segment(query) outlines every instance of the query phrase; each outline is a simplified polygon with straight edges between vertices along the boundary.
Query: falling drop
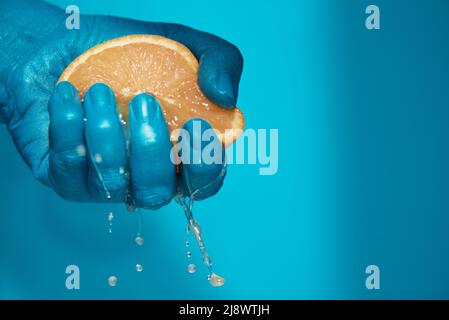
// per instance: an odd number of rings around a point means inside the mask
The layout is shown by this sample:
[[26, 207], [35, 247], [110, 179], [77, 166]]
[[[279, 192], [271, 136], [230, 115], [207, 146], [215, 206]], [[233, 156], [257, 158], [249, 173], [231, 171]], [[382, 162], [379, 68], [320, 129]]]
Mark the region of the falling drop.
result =
[[223, 286], [225, 283], [225, 279], [219, 276], [212, 272], [209, 278], [209, 282], [212, 286], [217, 287]]
[[108, 278], [108, 282], [109, 286], [113, 287], [116, 286], [118, 280], [117, 277], [113, 276], [111, 276]]
[[188, 252], [186, 254], [187, 258], [191, 258], [192, 254], [190, 251], [186, 251]]
[[94, 159], [96, 163], [100, 163], [104, 160], [103, 159], [101, 154], [98, 153], [94, 155]]
[[142, 226], [143, 218], [142, 211], [139, 209], [137, 209], [138, 217], [138, 230], [137, 234], [140, 235], [142, 232]]
[[76, 151], [79, 156], [84, 157], [86, 154], [86, 149], [84, 145], [79, 145], [76, 147]]
[[109, 212], [107, 218], [109, 223], [109, 227], [108, 232], [110, 235], [112, 232], [112, 222], [114, 218], [114, 216], [113, 212]]
[[[103, 160], [102, 155], [98, 153], [96, 153], [93, 155], [90, 151], [89, 153], [89, 157], [93, 166], [98, 177], [98, 179], [102, 186], [104, 191], [105, 191], [105, 195], [108, 200], [112, 199], [112, 197], [106, 185], [101, 172], [98, 167], [98, 164], [102, 162]], [[91, 150], [91, 149], [88, 143], [87, 144], [87, 150]]]
[[137, 272], [142, 272], [143, 270], [143, 266], [140, 264], [136, 264], [135, 268]]
[[190, 219], [188, 221], [188, 227], [189, 229], [193, 234], [202, 255], [202, 259], [204, 263], [208, 268], [211, 273], [212, 273], [212, 264], [211, 259], [206, 249], [202, 235], [202, 231], [200, 226], [198, 222], [193, 218], [193, 215], [190, 215]]
[[186, 241], [185, 244], [186, 247], [189, 247], [190, 245], [189, 241]]
[[195, 273], [197, 269], [195, 264], [189, 264], [187, 268], [188, 272], [192, 274], [193, 273]]
[[138, 234], [135, 238], [135, 242], [138, 246], [142, 246], [144, 243], [144, 238], [139, 235]]

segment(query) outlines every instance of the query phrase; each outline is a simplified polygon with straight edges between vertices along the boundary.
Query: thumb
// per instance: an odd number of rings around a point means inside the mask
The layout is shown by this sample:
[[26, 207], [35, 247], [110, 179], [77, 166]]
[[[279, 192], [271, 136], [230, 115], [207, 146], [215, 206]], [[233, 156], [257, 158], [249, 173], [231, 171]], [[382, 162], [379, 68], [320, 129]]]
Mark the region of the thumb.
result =
[[210, 99], [222, 107], [228, 109], [232, 108], [236, 105], [238, 94], [238, 89], [243, 67], [243, 58], [241, 53], [237, 47], [223, 39], [212, 34], [200, 31], [181, 25], [173, 25], [168, 29], [167, 36], [186, 45], [194, 54], [200, 62], [198, 77], [198, 83], [204, 94]]

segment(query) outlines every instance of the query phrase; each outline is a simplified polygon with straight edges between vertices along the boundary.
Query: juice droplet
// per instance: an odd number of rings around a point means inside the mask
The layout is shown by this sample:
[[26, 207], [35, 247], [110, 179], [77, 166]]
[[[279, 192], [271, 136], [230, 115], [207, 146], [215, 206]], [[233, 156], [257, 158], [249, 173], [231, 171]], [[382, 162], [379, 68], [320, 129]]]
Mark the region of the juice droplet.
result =
[[108, 278], [108, 282], [109, 286], [113, 287], [116, 286], [118, 280], [117, 277], [113, 276], [111, 276]]
[[225, 279], [219, 276], [214, 273], [212, 273], [209, 278], [209, 282], [212, 286], [217, 287], [223, 286], [225, 283]]
[[137, 235], [135, 239], [135, 243], [139, 246], [142, 246], [144, 243], [144, 238], [139, 235]]
[[189, 247], [190, 245], [189, 241], [186, 241], [185, 244], [186, 247]]
[[186, 254], [187, 258], [191, 258], [192, 254], [190, 251], [186, 251], [188, 252]]
[[79, 145], [76, 147], [76, 151], [78, 155], [82, 157], [86, 156], [86, 149], [84, 145]]
[[108, 218], [107, 218], [109, 222], [109, 226], [108, 233], [111, 234], [112, 232], [112, 220], [114, 219], [114, 215], [113, 212], [109, 212], [108, 214]]
[[195, 264], [189, 264], [187, 268], [188, 272], [192, 274], [193, 273], [195, 273], [197, 269]]
[[98, 153], [94, 155], [94, 159], [96, 163], [100, 163], [104, 160], [103, 159], [101, 154]]
[[140, 264], [136, 264], [135, 268], [137, 272], [142, 272], [143, 270], [143, 266]]
[[122, 114], [120, 112], [119, 117], [120, 121], [122, 125], [122, 126], [126, 126], [127, 123], [124, 119]]

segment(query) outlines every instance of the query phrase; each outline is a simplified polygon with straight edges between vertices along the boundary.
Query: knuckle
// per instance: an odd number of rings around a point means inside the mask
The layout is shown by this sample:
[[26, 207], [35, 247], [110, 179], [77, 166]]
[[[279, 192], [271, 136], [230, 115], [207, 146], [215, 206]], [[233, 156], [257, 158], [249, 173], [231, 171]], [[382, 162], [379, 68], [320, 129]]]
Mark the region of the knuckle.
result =
[[72, 171], [85, 165], [85, 157], [81, 156], [74, 150], [67, 150], [69, 151], [64, 151], [57, 153], [51, 153], [51, 159], [50, 163], [52, 164], [53, 169], [63, 170], [68, 171]]
[[173, 190], [169, 188], [162, 188], [152, 192], [148, 190], [144, 191], [139, 191], [134, 192], [135, 202], [137, 206], [142, 208], [147, 209], [153, 210], [158, 209], [170, 203], [173, 195]]
[[101, 187], [106, 187], [108, 191], [112, 193], [121, 195], [126, 190], [127, 184], [127, 180], [124, 175], [120, 174], [119, 169], [100, 169], [102, 173], [101, 174], [101, 180], [103, 181], [98, 181], [100, 179], [97, 179], [97, 184]]

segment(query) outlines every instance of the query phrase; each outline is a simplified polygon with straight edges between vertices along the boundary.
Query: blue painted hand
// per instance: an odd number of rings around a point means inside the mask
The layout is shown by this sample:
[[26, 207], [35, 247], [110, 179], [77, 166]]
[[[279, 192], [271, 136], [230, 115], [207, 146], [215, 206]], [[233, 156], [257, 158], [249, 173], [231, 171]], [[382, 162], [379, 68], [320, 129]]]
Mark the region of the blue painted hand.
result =
[[[37, 179], [54, 190], [65, 199], [76, 201], [103, 201], [124, 202], [127, 187], [133, 191], [137, 207], [156, 209], [170, 202], [178, 184], [189, 194], [200, 188], [201, 192], [197, 199], [204, 199], [216, 193], [223, 183], [223, 164], [203, 165], [181, 165], [182, 175], [177, 178], [175, 165], [170, 161], [170, 141], [167, 127], [156, 99], [149, 95], [143, 94], [134, 97], [130, 104], [130, 154], [127, 153], [126, 142], [116, 109], [114, 95], [110, 88], [100, 83], [90, 87], [82, 103], [75, 88], [69, 82], [62, 82], [55, 87], [58, 77], [73, 59], [88, 49], [107, 40], [130, 34], [157, 34], [179, 41], [188, 47], [200, 61], [198, 82], [205, 95], [223, 108], [232, 108], [236, 103], [243, 62], [241, 54], [235, 46], [214, 35], [175, 24], [143, 22], [121, 18], [91, 15], [82, 16], [80, 30], [67, 30], [65, 23], [66, 14], [63, 10], [38, 1], [19, 0], [14, 2], [0, 0], [0, 13], [5, 16], [0, 19], [1, 52], [0, 63], [0, 114], [7, 126], [17, 148]], [[142, 128], [149, 124], [157, 132], [156, 139], [148, 136]], [[183, 126], [187, 131], [192, 130], [192, 125], [188, 122]], [[206, 131], [210, 126], [204, 122], [201, 128]], [[142, 104], [148, 107], [148, 112], [142, 113]], [[129, 179], [123, 174], [129, 171]]]

